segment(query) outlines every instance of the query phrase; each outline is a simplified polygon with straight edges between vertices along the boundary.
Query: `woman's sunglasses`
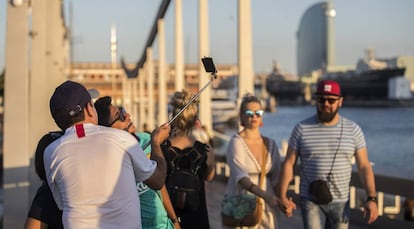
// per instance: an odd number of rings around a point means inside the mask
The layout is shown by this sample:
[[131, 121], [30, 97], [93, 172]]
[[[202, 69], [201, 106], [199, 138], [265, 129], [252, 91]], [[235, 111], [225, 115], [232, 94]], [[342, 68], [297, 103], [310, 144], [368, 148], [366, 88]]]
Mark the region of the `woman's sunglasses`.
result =
[[255, 115], [258, 117], [262, 117], [264, 113], [264, 111], [262, 110], [258, 110], [254, 111], [250, 110], [246, 110], [245, 112], [246, 116], [251, 117], [253, 117]]
[[119, 111], [118, 116], [108, 125], [111, 126], [116, 122], [118, 121], [118, 120], [122, 122], [125, 121], [126, 117], [126, 113], [125, 109], [121, 106], [122, 107], [118, 107]]

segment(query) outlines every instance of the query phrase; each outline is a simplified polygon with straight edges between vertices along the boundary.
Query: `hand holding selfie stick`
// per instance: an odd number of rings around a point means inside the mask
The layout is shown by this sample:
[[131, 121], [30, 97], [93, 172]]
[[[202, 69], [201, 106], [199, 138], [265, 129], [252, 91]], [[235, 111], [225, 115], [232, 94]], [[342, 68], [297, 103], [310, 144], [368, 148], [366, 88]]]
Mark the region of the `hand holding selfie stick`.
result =
[[[209, 82], [205, 85], [194, 95], [191, 98], [188, 102], [172, 119], [168, 121], [168, 125], [172, 125], [171, 124], [186, 108], [192, 104], [194, 100], [198, 98], [203, 91], [217, 78], [217, 71], [211, 57], [206, 57], [202, 58], [202, 61], [206, 72], [211, 73], [211, 76]], [[143, 151], [144, 150], [150, 145], [151, 141], [149, 141], [142, 146]]]

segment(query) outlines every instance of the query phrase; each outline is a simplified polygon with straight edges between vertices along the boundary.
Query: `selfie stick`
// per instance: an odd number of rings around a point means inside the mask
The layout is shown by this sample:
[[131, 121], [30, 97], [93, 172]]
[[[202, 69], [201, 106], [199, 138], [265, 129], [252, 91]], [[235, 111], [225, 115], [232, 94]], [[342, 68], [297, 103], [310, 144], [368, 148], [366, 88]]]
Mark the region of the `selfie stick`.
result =
[[[168, 121], [168, 125], [171, 125], [172, 122], [187, 108], [192, 104], [195, 99], [199, 97], [202, 92], [216, 79], [217, 79], [217, 72], [215, 68], [211, 58], [209, 58], [210, 63], [210, 66], [206, 66], [206, 63], [204, 62], [206, 59], [207, 58], [203, 58], [203, 63], [206, 70], [206, 71], [211, 73], [211, 76], [209, 81], [205, 86], [204, 84], [203, 88], [194, 95], [191, 98], [188, 102], [172, 119]], [[147, 141], [142, 147], [143, 151], [144, 150], [151, 144], [151, 141]], [[214, 68], [208, 68], [212, 66]]]

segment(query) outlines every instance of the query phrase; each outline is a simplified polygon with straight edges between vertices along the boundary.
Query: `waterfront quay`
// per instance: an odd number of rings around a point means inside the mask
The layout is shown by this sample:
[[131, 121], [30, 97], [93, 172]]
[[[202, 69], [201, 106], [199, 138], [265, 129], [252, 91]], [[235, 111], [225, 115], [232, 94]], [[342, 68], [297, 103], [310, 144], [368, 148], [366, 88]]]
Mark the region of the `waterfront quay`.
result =
[[[224, 171], [222, 162], [219, 162], [217, 167], [218, 169], [216, 178], [212, 181], [205, 184], [207, 205], [209, 214], [210, 226], [213, 229], [222, 229], [221, 218], [221, 201], [223, 197], [226, 186], [227, 179]], [[368, 225], [363, 221], [362, 214], [357, 210], [353, 210], [351, 213], [350, 229], [359, 229], [372, 228], [385, 229], [394, 228], [398, 229], [407, 228], [414, 228], [414, 222], [409, 222], [395, 219], [395, 220], [388, 218], [388, 216], [381, 216], [377, 221], [370, 225]], [[287, 229], [299, 229], [303, 228], [300, 208], [298, 208], [294, 213], [292, 217], [288, 218], [278, 211], [277, 216], [278, 228]], [[388, 186], [392, 188], [400, 186], [397, 179], [396, 183], [391, 180]], [[1, 204], [0, 207], [0, 215], [3, 222], [3, 204]], [[0, 202], [3, 203], [3, 194], [3, 189], [0, 189]], [[290, 195], [294, 197], [296, 204], [297, 202], [297, 194], [295, 197], [294, 191], [291, 191]], [[26, 212], [28, 209], [20, 209], [20, 211]], [[0, 224], [0, 229], [3, 229], [2, 224]], [[222, 156], [217, 159], [222, 160]], [[410, 184], [413, 185], [414, 181]]]
[[[72, 38], [64, 17], [62, 1], [35, 0], [37, 1], [7, 1], [5, 73], [4, 90], [4, 142], [3, 146], [4, 158], [2, 173], [3, 185], [0, 195], [2, 206], [1, 212], [3, 228], [22, 228], [31, 202], [39, 182], [34, 172], [33, 160], [34, 150], [40, 137], [46, 132], [57, 128], [50, 116], [48, 101], [55, 87], [65, 80], [72, 79], [84, 84], [90, 83], [95, 86], [100, 86], [102, 94], [112, 96], [114, 102], [125, 107], [131, 114], [134, 123], [141, 124], [146, 123], [150, 129], [168, 121], [167, 92], [179, 91], [185, 88], [198, 90], [209, 81], [208, 77], [198, 77], [206, 74], [205, 70], [200, 68], [199, 57], [210, 56], [208, 13], [207, 1], [200, 1], [200, 11], [192, 21], [199, 20], [199, 41], [196, 47], [199, 51], [197, 59], [189, 60], [195, 65], [185, 70], [185, 57], [182, 14], [182, 2], [166, 0], [161, 1], [140, 59], [131, 66], [127, 65], [121, 69], [122, 63], [118, 63], [116, 33], [111, 31], [111, 63], [106, 63], [103, 68], [87, 67], [82, 64], [76, 65], [71, 61]], [[224, 75], [238, 75], [239, 97], [245, 92], [254, 92], [252, 23], [250, 0], [238, 1], [238, 16], [236, 25], [243, 25], [237, 29], [238, 63], [227, 68], [217, 64], [220, 78]], [[212, 218], [212, 228], [220, 228], [220, 210], [219, 205], [226, 183], [219, 179], [224, 165], [222, 161], [217, 167], [218, 175], [216, 180], [208, 184], [210, 205], [216, 203], [210, 211], [211, 215], [219, 218]], [[390, 180], [379, 181], [378, 190], [404, 197], [414, 198], [412, 183], [390, 178]], [[211, 130], [212, 121], [210, 110], [210, 91], [208, 88], [200, 98], [200, 120]], [[280, 216], [280, 228], [301, 228], [300, 217], [289, 219]], [[407, 226], [400, 220], [396, 226], [381, 222], [384, 217], [371, 226], [382, 225], [386, 228], [414, 228], [411, 224]], [[164, 16], [171, 4], [174, 8], [174, 23], [166, 23]], [[174, 47], [174, 64], [167, 64], [167, 47]], [[395, 209], [384, 205], [384, 212], [394, 211], [402, 214], [397, 204], [401, 202], [396, 199]], [[165, 29], [175, 29], [174, 39], [166, 39]], [[318, 66], [331, 65], [333, 58], [321, 60]], [[314, 29], [310, 29], [313, 33], [326, 34]], [[322, 53], [326, 46], [319, 47], [318, 53]], [[388, 144], [401, 141], [388, 140]], [[354, 228], [355, 217], [350, 225]], [[301, 58], [308, 55], [297, 55]], [[385, 214], [395, 216], [400, 216], [396, 214]], [[306, 38], [312, 36], [300, 36]]]
[[[221, 200], [223, 196], [226, 186], [226, 181], [221, 177], [219, 177], [210, 182], [206, 182], [206, 192], [207, 196], [206, 197], [208, 210], [209, 214], [210, 226], [213, 229], [222, 229], [221, 218]], [[278, 210], [277, 215], [278, 228], [287, 229], [291, 228], [294, 229], [299, 229], [303, 228], [301, 215], [300, 208], [294, 211], [293, 217], [289, 218], [282, 214]], [[352, 229], [374, 228], [367, 225], [351, 222], [350, 227]]]
[[[349, 229], [362, 229], [366, 228], [385, 229], [393, 228], [404, 229], [414, 228], [414, 221], [404, 221], [403, 216], [404, 210], [400, 202], [402, 197], [414, 197], [414, 180], [395, 178], [379, 175], [375, 175], [378, 195], [379, 200], [378, 205], [380, 215], [376, 221], [368, 226], [359, 207], [365, 199], [365, 195], [360, 189], [362, 185], [359, 180], [358, 174], [353, 171], [351, 183], [351, 208]], [[229, 172], [224, 156], [217, 156], [216, 177], [212, 182], [206, 182], [207, 203], [211, 228], [218, 229], [222, 228], [221, 221], [221, 201], [223, 197]], [[291, 218], [287, 217], [278, 210], [277, 215], [278, 228], [290, 228], [299, 229], [303, 228], [301, 212], [299, 204], [299, 199], [298, 195], [299, 189], [299, 177], [295, 175], [295, 180], [291, 183], [290, 190], [288, 195], [292, 197], [298, 207]], [[388, 197], [388, 195], [395, 195], [395, 197]], [[297, 174], [298, 170], [294, 172]]]
[[[391, 228], [414, 228], [414, 222], [403, 221], [403, 216], [404, 208], [402, 204], [404, 198], [414, 198], [414, 181], [410, 178], [410, 174], [405, 174], [405, 177], [400, 174], [394, 174], [389, 170], [383, 170], [376, 167], [376, 183], [379, 200], [379, 210], [382, 214], [377, 221], [370, 225], [366, 224], [358, 207], [365, 198], [365, 194], [357, 187], [362, 187], [357, 173], [352, 173], [351, 188], [351, 202], [354, 202], [351, 214], [350, 229], [376, 228], [380, 229]], [[212, 229], [218, 229], [222, 228], [221, 221], [221, 201], [223, 197], [226, 186], [227, 178], [229, 174], [229, 170], [225, 161], [225, 156], [226, 143], [229, 136], [216, 133], [215, 143], [216, 159], [217, 163], [216, 170], [216, 176], [214, 180], [210, 182], [206, 182], [206, 193], [207, 205], [209, 213], [210, 225]], [[277, 216], [278, 228], [289, 229], [289, 228], [298, 229], [303, 228], [300, 207], [294, 213], [293, 217], [288, 218], [279, 212]], [[298, 194], [297, 196], [300, 179], [296, 176], [290, 187], [290, 191], [289, 195], [293, 197], [296, 203], [298, 203]], [[3, 221], [8, 221], [9, 219], [3, 218], [3, 207], [4, 200], [3, 189], [0, 189], [0, 215]], [[14, 209], [13, 214], [20, 215], [23, 211], [23, 215], [27, 215], [28, 206]], [[11, 199], [8, 195], [8, 200], [15, 203], [20, 201], [20, 197]], [[20, 191], [19, 187], [24, 184], [17, 183], [14, 191]], [[3, 171], [2, 169], [0, 178], [2, 181], [3, 175]], [[2, 227], [0, 223], [0, 228], [11, 228], [9, 227]], [[217, 140], [220, 135], [223, 139]], [[11, 189], [10, 185], [5, 187]]]

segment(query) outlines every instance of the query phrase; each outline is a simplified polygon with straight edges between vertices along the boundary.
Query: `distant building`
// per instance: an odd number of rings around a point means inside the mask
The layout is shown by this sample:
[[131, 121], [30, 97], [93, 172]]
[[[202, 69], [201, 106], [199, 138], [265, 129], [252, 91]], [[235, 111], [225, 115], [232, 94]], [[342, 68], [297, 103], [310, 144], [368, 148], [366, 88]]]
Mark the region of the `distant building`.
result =
[[297, 33], [297, 72], [299, 76], [310, 75], [315, 71], [321, 69], [325, 69], [331, 65], [335, 65], [334, 34], [334, 29], [333, 20], [336, 14], [331, 2], [322, 2], [313, 5], [305, 11], [301, 19]]
[[337, 73], [344, 74], [353, 71], [360, 73], [370, 70], [376, 70], [405, 67], [405, 72], [404, 76], [411, 81], [411, 91], [414, 92], [414, 56], [400, 56], [389, 58], [376, 58], [375, 53], [375, 49], [366, 49], [366, 57], [356, 60], [356, 66], [344, 66], [336, 65], [335, 60], [335, 32], [334, 20], [336, 13], [332, 1], [327, 1], [314, 4], [305, 11], [300, 21], [297, 33], [297, 75], [305, 82], [310, 83], [314, 83], [326, 73]]
[[[81, 83], [87, 88], [93, 88], [99, 91], [100, 96], [111, 96], [116, 104], [123, 104], [124, 95], [123, 86], [127, 77], [120, 65], [117, 64], [113, 69], [111, 63], [101, 63], [88, 62], [84, 63], [73, 63], [70, 72], [70, 79]], [[184, 71], [186, 84], [185, 87], [193, 93], [197, 92], [199, 88], [199, 75], [198, 64], [187, 64]], [[238, 69], [237, 65], [217, 65], [219, 79], [217, 81], [218, 84], [221, 78], [225, 78], [229, 76], [233, 76], [238, 74]], [[167, 89], [169, 95], [173, 93], [175, 89], [174, 85], [175, 75], [174, 65], [168, 65], [168, 73], [166, 77]], [[155, 91], [154, 96], [158, 96], [158, 63], [154, 60], [154, 73], [155, 77], [154, 81], [155, 85], [154, 88]], [[133, 68], [132, 64], [127, 64], [127, 67]], [[144, 88], [146, 88], [147, 81], [145, 84]]]
[[406, 69], [405, 73], [405, 77], [409, 79], [411, 82], [411, 91], [414, 92], [414, 56], [398, 56], [396, 62], [397, 62], [397, 66], [400, 67], [404, 66]]

